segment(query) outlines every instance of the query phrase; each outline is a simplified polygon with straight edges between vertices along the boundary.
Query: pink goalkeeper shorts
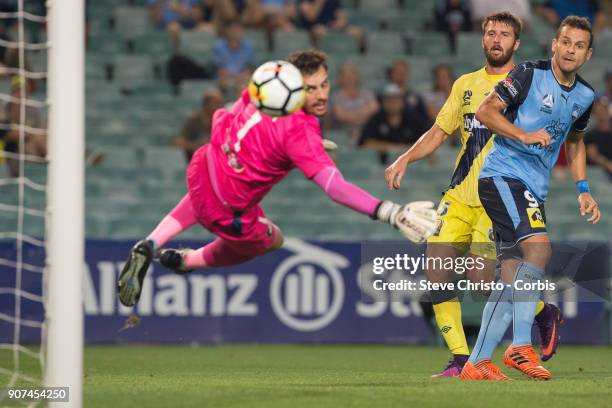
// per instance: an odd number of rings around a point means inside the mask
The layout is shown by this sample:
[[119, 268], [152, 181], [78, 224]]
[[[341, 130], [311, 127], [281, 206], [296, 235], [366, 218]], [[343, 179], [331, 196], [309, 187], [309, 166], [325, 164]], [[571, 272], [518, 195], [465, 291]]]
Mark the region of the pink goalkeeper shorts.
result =
[[187, 170], [187, 185], [194, 212], [199, 223], [212, 233], [225, 240], [241, 252], [247, 249], [256, 253], [264, 253], [272, 244], [278, 231], [275, 225], [267, 219], [263, 210], [259, 205], [246, 209], [238, 211], [227, 206], [221, 201], [210, 180], [206, 156], [208, 150], [211, 146], [206, 144], [194, 154]]

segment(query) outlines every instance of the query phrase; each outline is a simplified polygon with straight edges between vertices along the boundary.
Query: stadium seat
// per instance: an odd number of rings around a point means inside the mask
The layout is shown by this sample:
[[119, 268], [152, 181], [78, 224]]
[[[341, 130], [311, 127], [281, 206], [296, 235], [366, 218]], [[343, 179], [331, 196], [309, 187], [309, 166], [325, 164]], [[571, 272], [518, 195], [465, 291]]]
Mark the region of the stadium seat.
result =
[[437, 58], [442, 57], [449, 58], [450, 50], [446, 33], [440, 32], [426, 32], [428, 31], [413, 32], [409, 31], [405, 33], [408, 53], [416, 56], [433, 57]]
[[368, 49], [368, 54], [381, 55], [402, 55], [406, 53], [406, 49], [402, 35], [394, 32], [378, 31], [371, 31], [367, 33]]
[[143, 7], [119, 6], [114, 9], [115, 29], [125, 40], [132, 40], [154, 29], [150, 25], [147, 8]]
[[321, 36], [320, 41], [320, 48], [327, 53], [335, 55], [340, 54], [347, 54], [356, 53], [359, 51], [357, 41], [346, 32], [336, 32], [330, 31]]
[[121, 90], [134, 90], [149, 84], [154, 81], [153, 62], [152, 58], [148, 55], [139, 55], [119, 54], [114, 57], [113, 63], [115, 72], [115, 80]]
[[212, 60], [214, 45], [217, 39], [215, 35], [211, 33], [200, 31], [195, 31], [184, 31], [181, 33], [180, 46], [180, 53], [190, 57], [200, 63], [206, 64], [211, 62]]
[[311, 46], [308, 34], [306, 31], [282, 32], [283, 33], [277, 31], [274, 35], [273, 49], [272, 56], [279, 59], [287, 59], [287, 56], [292, 52], [296, 50], [309, 48]]

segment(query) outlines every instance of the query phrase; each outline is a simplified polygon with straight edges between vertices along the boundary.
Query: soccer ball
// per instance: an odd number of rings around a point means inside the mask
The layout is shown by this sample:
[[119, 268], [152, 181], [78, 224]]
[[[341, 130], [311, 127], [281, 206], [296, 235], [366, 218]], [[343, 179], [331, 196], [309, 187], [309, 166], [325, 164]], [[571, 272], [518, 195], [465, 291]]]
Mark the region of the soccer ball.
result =
[[264, 63], [255, 70], [251, 78], [248, 88], [251, 101], [260, 111], [274, 117], [284, 116], [295, 112], [303, 105], [305, 98], [305, 94], [303, 80], [301, 73], [294, 65], [286, 61], [278, 60]]

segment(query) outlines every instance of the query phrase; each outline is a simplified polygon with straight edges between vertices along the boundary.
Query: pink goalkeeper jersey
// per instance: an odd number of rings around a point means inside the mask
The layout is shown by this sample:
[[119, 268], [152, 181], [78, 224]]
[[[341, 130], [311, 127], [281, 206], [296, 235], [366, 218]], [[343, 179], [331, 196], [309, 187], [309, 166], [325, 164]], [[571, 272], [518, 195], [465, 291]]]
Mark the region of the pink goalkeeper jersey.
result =
[[[321, 133], [317, 118], [300, 110], [293, 114], [278, 118], [273, 118], [259, 112], [249, 99], [248, 94], [245, 90], [230, 111], [223, 109], [216, 111], [213, 120], [213, 130], [207, 156], [208, 168], [215, 191], [221, 200], [234, 209], [245, 209], [259, 203], [275, 184], [279, 182], [295, 167], [299, 168], [306, 178], [310, 179], [323, 169], [335, 165], [323, 148]], [[204, 154], [203, 149], [197, 153]]]

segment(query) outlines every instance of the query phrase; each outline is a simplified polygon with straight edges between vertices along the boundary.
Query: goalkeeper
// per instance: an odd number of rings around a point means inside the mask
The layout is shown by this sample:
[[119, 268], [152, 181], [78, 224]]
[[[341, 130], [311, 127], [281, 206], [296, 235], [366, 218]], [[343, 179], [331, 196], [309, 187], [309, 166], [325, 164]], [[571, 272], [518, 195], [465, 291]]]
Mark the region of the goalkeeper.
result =
[[[482, 44], [486, 59], [485, 67], [462, 76], [455, 81], [449, 97], [440, 112], [433, 127], [421, 137], [417, 143], [386, 170], [385, 175], [389, 188], [397, 190], [409, 163], [422, 159], [437, 149], [450, 134], [461, 127], [462, 148], [458, 157], [450, 185], [439, 205], [436, 231], [428, 241], [427, 256], [431, 258], [442, 258], [459, 256], [482, 257], [485, 267], [481, 269], [473, 268], [465, 273], [472, 282], [491, 282], [495, 276], [496, 249], [493, 240], [493, 226], [478, 197], [478, 177], [484, 161], [493, 144], [492, 132], [476, 120], [475, 113], [480, 104], [499, 81], [503, 80], [514, 67], [513, 55], [520, 43], [519, 37], [522, 29], [520, 20], [509, 12], [501, 12], [487, 16], [482, 23]], [[459, 375], [470, 354], [462, 325], [460, 304], [455, 290], [436, 290], [430, 292], [433, 308], [439, 328], [453, 357], [445, 369], [432, 377], [455, 377]], [[556, 306], [539, 301], [537, 309], [536, 322], [538, 326], [541, 340], [542, 360], [549, 360], [555, 352], [559, 342], [558, 325], [562, 323], [560, 311]], [[438, 283], [455, 281], [459, 276], [453, 271], [432, 269], [425, 270], [429, 281]], [[488, 368], [486, 360], [484, 369]]]
[[304, 108], [291, 115], [273, 119], [260, 113], [250, 101], [246, 90], [229, 111], [221, 109], [214, 113], [211, 142], [196, 152], [187, 170], [188, 193], [146, 239], [138, 242], [132, 249], [118, 281], [120, 301], [127, 306], [135, 306], [140, 295], [145, 274], [156, 252], [171, 239], [198, 222], [218, 237], [214, 241], [198, 249], [166, 249], [159, 252], [159, 263], [178, 273], [184, 273], [196, 268], [229, 266], [239, 264], [282, 247], [283, 237], [278, 227], [268, 220], [259, 204], [273, 186], [282, 180], [294, 167], [298, 167], [306, 177], [318, 185], [331, 199], [356, 211], [396, 227], [408, 238], [416, 242], [423, 242], [433, 232], [436, 216], [431, 202], [416, 202], [404, 206], [377, 199], [358, 187], [346, 181], [324, 149], [317, 117], [325, 115], [330, 87], [327, 74], [326, 55], [317, 51], [304, 51], [292, 54], [288, 60], [302, 72], [306, 93]]

